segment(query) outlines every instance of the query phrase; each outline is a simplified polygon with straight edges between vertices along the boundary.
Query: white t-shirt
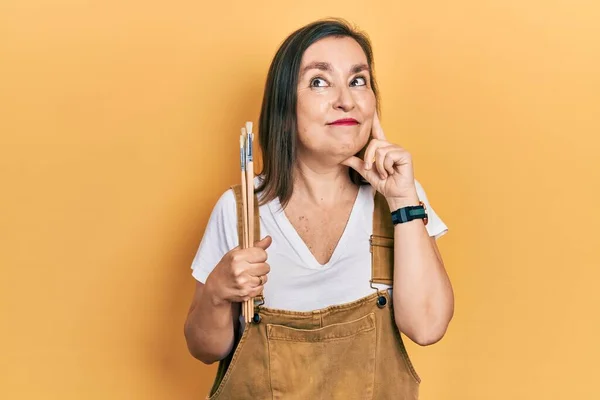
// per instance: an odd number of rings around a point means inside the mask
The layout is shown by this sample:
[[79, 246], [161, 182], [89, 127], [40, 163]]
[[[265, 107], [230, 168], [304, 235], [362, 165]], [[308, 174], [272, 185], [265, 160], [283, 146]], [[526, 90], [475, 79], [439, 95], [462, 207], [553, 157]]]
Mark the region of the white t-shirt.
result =
[[[353, 207], [346, 227], [329, 261], [324, 265], [319, 264], [282, 210], [278, 198], [259, 207], [261, 239], [268, 235], [272, 236], [272, 243], [266, 251], [268, 257], [267, 262], [271, 269], [264, 289], [265, 307], [296, 311], [310, 311], [333, 305], [347, 303], [372, 294], [375, 290], [370, 286], [371, 270], [371, 257], [369, 239], [372, 233], [374, 204], [374, 189], [369, 185], [362, 185]], [[225, 254], [239, 244], [237, 229], [237, 210], [233, 190], [228, 189], [218, 200], [212, 211], [198, 250], [191, 267], [194, 278], [203, 283]], [[449, 230], [432, 208], [421, 184], [415, 180], [418, 196], [427, 206], [429, 221], [426, 228], [430, 236], [440, 237]], [[258, 175], [255, 179], [255, 188], [261, 181]]]

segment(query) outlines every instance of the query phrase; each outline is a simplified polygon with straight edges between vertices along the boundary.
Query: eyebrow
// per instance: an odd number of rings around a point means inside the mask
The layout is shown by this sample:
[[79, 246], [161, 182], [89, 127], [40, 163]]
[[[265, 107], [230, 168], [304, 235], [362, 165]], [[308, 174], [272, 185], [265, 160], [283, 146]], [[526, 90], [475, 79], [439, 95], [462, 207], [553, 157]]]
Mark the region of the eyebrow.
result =
[[[333, 69], [330, 63], [326, 62], [316, 61], [310, 63], [303, 68], [301, 72], [301, 77], [307, 72], [312, 69], [316, 69], [328, 72], [331, 72]], [[370, 73], [370, 67], [366, 64], [362, 63], [353, 65], [350, 69], [351, 74], [358, 73], [365, 70]]]

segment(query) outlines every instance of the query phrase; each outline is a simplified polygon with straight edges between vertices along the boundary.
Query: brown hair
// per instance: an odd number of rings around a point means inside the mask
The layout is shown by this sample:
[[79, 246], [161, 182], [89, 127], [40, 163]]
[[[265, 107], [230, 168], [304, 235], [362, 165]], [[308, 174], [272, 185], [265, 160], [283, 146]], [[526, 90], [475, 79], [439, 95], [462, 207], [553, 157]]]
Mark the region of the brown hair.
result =
[[[298, 75], [303, 54], [310, 45], [326, 37], [351, 37], [363, 48], [370, 71], [370, 85], [375, 95], [378, 110], [380, 104], [377, 85], [374, 76], [374, 62], [371, 44], [366, 34], [355, 29], [346, 20], [335, 18], [328, 18], [311, 23], [293, 32], [280, 46], [269, 68], [258, 125], [258, 137], [263, 159], [263, 168], [260, 174], [263, 179], [256, 192], [263, 192], [260, 200], [261, 206], [277, 197], [284, 208], [293, 193], [293, 168], [296, 157], [296, 139], [297, 119], [296, 112]], [[354, 169], [349, 168], [349, 174], [352, 182], [357, 185], [367, 184]], [[361, 156], [364, 148], [356, 155]]]

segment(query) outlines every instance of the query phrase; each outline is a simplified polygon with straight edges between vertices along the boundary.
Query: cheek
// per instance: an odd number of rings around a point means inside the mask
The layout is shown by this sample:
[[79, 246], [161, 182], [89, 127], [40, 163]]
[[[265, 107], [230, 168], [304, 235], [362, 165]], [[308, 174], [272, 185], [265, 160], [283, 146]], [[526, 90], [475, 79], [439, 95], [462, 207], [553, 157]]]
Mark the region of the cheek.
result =
[[[366, 95], [360, 97], [356, 99], [356, 103], [361, 112], [363, 119], [367, 121], [372, 121], [374, 117], [376, 110], [376, 101], [374, 93], [371, 90], [367, 93], [363, 93]], [[367, 144], [371, 130], [371, 124], [367, 125], [364, 125], [361, 130], [361, 141]]]
[[376, 101], [374, 93], [370, 90], [362, 93], [358, 96], [356, 96], [355, 100], [357, 105], [364, 117], [371, 119], [374, 115], [376, 107]]
[[308, 126], [312, 124], [321, 125], [326, 122], [327, 113], [330, 107], [331, 101], [327, 93], [307, 92], [299, 91], [297, 99], [297, 118], [299, 127]]

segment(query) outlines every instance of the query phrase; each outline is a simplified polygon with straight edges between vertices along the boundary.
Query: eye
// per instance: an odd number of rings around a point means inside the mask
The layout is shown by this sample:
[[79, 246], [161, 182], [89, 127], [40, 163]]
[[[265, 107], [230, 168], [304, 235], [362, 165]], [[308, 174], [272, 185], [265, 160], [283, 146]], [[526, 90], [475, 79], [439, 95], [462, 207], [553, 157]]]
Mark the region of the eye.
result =
[[327, 81], [326, 81], [322, 78], [318, 77], [311, 79], [310, 86], [313, 87], [326, 87], [327, 85]]
[[358, 77], [357, 77], [351, 82], [351, 86], [366, 86], [366, 80], [364, 77], [360, 76]]

